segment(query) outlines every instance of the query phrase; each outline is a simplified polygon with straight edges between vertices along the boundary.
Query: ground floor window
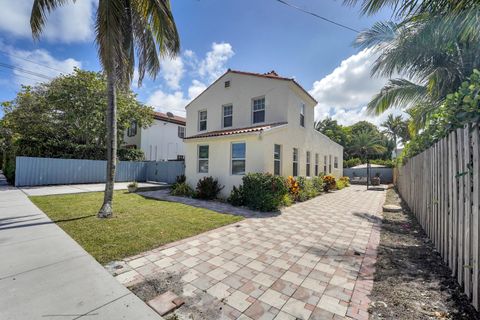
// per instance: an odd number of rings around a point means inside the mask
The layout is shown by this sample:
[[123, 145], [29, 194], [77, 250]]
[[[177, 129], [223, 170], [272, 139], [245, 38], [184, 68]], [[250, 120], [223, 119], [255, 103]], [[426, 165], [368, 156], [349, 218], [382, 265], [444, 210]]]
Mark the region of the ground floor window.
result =
[[209, 165], [209, 146], [207, 145], [202, 145], [198, 146], [198, 172], [201, 173], [208, 173]]
[[310, 175], [310, 151], [307, 151], [306, 154], [306, 176], [309, 177]]
[[324, 159], [324, 166], [323, 173], [326, 174], [327, 174], [327, 157], [325, 154]]
[[281, 145], [275, 144], [274, 147], [274, 174], [276, 175], [280, 175], [281, 173]]
[[338, 157], [334, 157], [334, 168], [338, 168]]
[[245, 174], [246, 158], [246, 144], [244, 143], [232, 143], [231, 152], [231, 171], [233, 175], [243, 175]]
[[319, 172], [318, 173], [319, 165], [319, 155], [317, 152], [315, 155], [315, 176], [318, 176]]
[[332, 155], [329, 155], [329, 175], [332, 171]]
[[298, 176], [298, 150], [297, 148], [293, 148], [293, 176]]

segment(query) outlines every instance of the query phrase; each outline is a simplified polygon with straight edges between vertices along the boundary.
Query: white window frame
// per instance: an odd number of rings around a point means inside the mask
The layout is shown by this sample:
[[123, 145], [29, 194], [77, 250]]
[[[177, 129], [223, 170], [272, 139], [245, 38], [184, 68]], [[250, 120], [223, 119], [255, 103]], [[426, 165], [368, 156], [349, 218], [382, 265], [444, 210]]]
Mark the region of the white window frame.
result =
[[[265, 96], [260, 96], [258, 97], [252, 98], [251, 103], [251, 112], [252, 112], [251, 116], [251, 120], [252, 124], [261, 124], [265, 123], [266, 119], [266, 100]], [[254, 116], [256, 112], [261, 112], [259, 111], [263, 111], [264, 115], [264, 118], [262, 122], [254, 122]], [[260, 100], [262, 100], [262, 98], [264, 102], [263, 105], [263, 109], [258, 110], [254, 110], [255, 101]]]
[[301, 127], [305, 127], [305, 103], [301, 102], [300, 107], [300, 116], [299, 123]]
[[[204, 131], [206, 131], [208, 127], [208, 113], [206, 109], [203, 109], [198, 111], [198, 130], [199, 132]], [[201, 130], [201, 123], [204, 122], [205, 122], [205, 129]], [[204, 111], [206, 115], [205, 119], [201, 119], [201, 115]]]
[[332, 155], [329, 155], [329, 174], [332, 173]]
[[[299, 149], [297, 148], [293, 148], [292, 159], [292, 175], [294, 176], [298, 176], [299, 170]], [[296, 170], [296, 175], [295, 173]]]
[[178, 126], [177, 133], [178, 137], [182, 139], [185, 138], [186, 128], [183, 126]]
[[132, 121], [128, 129], [127, 130], [127, 135], [128, 137], [132, 137], [136, 136], [137, 132], [138, 124], [137, 126], [137, 121]]
[[[209, 153], [210, 155], [209, 145], [202, 144], [197, 146], [197, 173], [208, 173], [209, 171]], [[203, 147], [207, 147], [208, 149], [208, 157], [206, 158], [200, 158], [200, 148]], [[201, 166], [200, 165], [200, 161], [207, 161], [207, 171], [205, 172], [200, 171]]]
[[306, 170], [305, 172], [307, 177], [310, 177], [311, 175], [311, 153], [310, 151], [306, 151]]
[[[226, 105], [222, 105], [222, 128], [229, 128], [233, 127], [233, 104], [224, 104]], [[229, 126], [225, 126], [225, 118], [227, 117], [231, 117], [231, 125]], [[227, 107], [231, 107], [231, 114], [229, 115], [225, 115], [225, 108]]]
[[[230, 146], [230, 175], [234, 175], [235, 176], [239, 175], [242, 176], [246, 174], [246, 152], [247, 154], [246, 142], [244, 141], [234, 141], [236, 142], [232, 142]], [[243, 158], [233, 158], [233, 145], [235, 145], [236, 144], [241, 144], [245, 145], [245, 153]], [[233, 173], [233, 161], [243, 161], [244, 163], [244, 169], [243, 173]]]
[[[274, 164], [273, 171], [274, 175], [282, 175], [282, 145], [278, 144], [274, 144]], [[275, 165], [278, 161], [279, 166], [278, 164], [279, 171], [277, 174], [275, 171]], [[277, 152], [276, 154], [276, 149], [277, 145], [279, 148], [279, 155], [278, 159], [276, 158]]]

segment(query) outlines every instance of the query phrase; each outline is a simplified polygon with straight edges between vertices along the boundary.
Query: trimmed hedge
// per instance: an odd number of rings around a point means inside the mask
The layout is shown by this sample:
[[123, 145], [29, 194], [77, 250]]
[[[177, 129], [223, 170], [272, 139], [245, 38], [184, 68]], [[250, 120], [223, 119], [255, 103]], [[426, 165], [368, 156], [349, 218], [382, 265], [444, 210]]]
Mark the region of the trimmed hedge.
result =
[[277, 176], [267, 173], [249, 173], [243, 177], [242, 181], [243, 181], [242, 191], [244, 204], [251, 209], [262, 211], [275, 211], [279, 209], [284, 201], [285, 195], [288, 195], [288, 187], [285, 178], [281, 176]]

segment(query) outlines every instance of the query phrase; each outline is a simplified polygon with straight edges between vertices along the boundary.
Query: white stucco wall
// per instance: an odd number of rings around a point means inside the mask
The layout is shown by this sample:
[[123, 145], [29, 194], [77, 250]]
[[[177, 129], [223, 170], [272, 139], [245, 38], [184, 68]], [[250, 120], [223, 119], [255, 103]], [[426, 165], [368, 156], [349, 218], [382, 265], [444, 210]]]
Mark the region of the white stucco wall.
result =
[[[299, 156], [299, 175], [306, 176], [306, 152], [310, 151], [311, 155], [310, 164], [310, 172], [312, 177], [315, 173], [315, 155], [319, 154], [319, 167], [318, 172], [324, 172], [324, 156], [327, 156], [326, 171], [338, 177], [343, 175], [343, 147], [337, 144], [314, 129], [314, 112], [315, 102], [310, 98], [296, 85], [290, 81], [227, 73], [196, 99], [187, 108], [187, 124], [186, 137], [201, 133], [198, 129], [198, 112], [206, 109], [208, 113], [207, 131], [222, 130], [222, 105], [233, 104], [233, 128], [243, 128], [258, 124], [252, 124], [252, 99], [261, 96], [265, 96], [266, 102], [266, 124], [281, 122], [289, 122], [286, 125], [268, 130], [260, 134], [256, 133], [244, 135], [237, 135], [185, 140], [185, 151], [187, 183], [195, 188], [199, 179], [205, 176], [212, 176], [218, 178], [219, 182], [225, 187], [220, 196], [227, 197], [233, 186], [241, 184], [242, 176], [231, 175], [231, 143], [244, 141], [246, 144], [246, 172], [274, 172], [274, 144], [281, 144], [281, 172], [283, 176], [293, 175], [293, 148], [298, 148]], [[198, 159], [197, 154], [199, 145], [209, 145], [209, 173], [198, 173]], [[300, 126], [300, 107], [305, 103], [305, 127]], [[334, 160], [336, 156], [338, 160], [338, 168], [334, 168]], [[224, 88], [225, 81], [230, 81], [230, 88]], [[331, 171], [328, 165], [331, 156]]]
[[[283, 122], [287, 121], [287, 104], [289, 89], [289, 81], [281, 80], [269, 79], [253, 76], [227, 73], [197, 98], [186, 108], [187, 126], [187, 137], [202, 132], [198, 130], [198, 112], [202, 110], [207, 110], [208, 121], [207, 122], [207, 131], [223, 130], [223, 118], [222, 105], [233, 104], [233, 124], [232, 128], [241, 128], [259, 124], [252, 124], [252, 99], [265, 96], [265, 123]], [[225, 81], [230, 81], [230, 87], [226, 89], [224, 85]]]
[[185, 155], [183, 139], [178, 137], [178, 128], [180, 125], [173, 123], [155, 119], [152, 125], [147, 128], [138, 128], [136, 136], [128, 137], [125, 133], [124, 143], [128, 145], [135, 145], [143, 151], [145, 155], [145, 160], [168, 160], [177, 159], [177, 155]]

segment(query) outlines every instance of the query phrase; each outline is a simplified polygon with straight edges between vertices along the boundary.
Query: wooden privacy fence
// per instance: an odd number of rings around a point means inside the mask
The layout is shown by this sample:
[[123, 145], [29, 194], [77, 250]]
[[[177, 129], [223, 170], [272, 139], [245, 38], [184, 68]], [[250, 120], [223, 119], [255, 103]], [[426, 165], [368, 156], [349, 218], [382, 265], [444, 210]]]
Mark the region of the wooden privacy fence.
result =
[[453, 132], [422, 153], [408, 160], [407, 164], [398, 169], [397, 186], [400, 193], [442, 256], [466, 294], [471, 300], [476, 309], [480, 309], [479, 265], [480, 253], [479, 240], [480, 230], [479, 218], [480, 196], [480, 147], [479, 142], [480, 138], [478, 124], [471, 124]]

